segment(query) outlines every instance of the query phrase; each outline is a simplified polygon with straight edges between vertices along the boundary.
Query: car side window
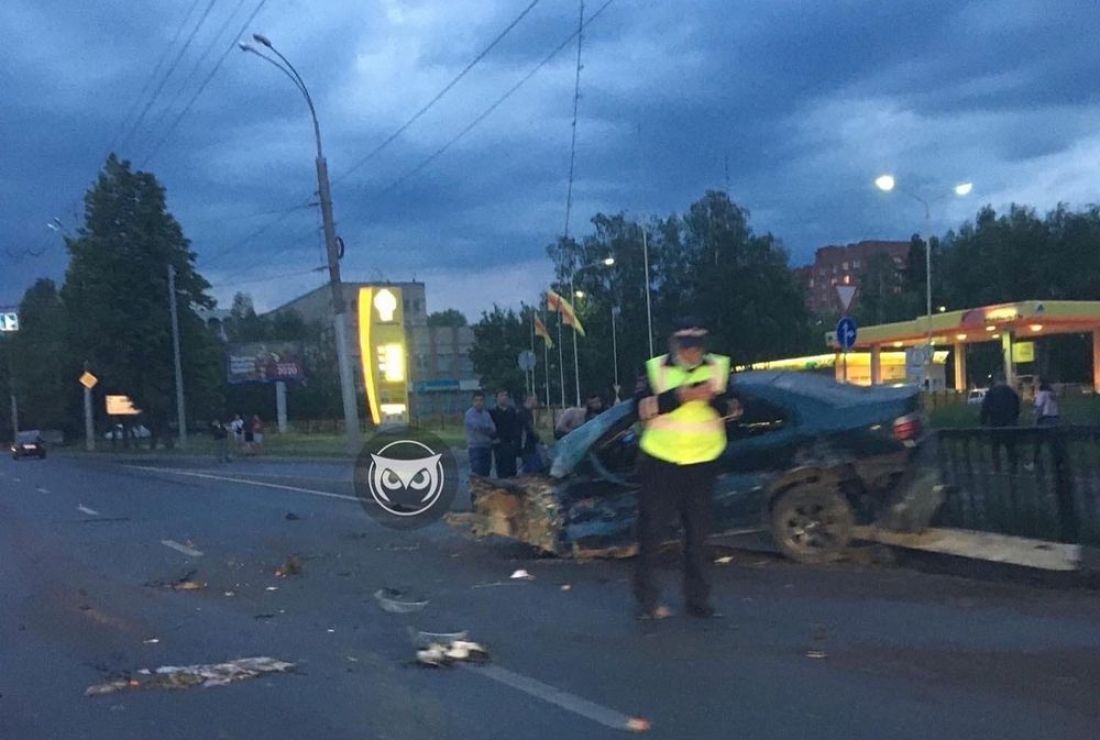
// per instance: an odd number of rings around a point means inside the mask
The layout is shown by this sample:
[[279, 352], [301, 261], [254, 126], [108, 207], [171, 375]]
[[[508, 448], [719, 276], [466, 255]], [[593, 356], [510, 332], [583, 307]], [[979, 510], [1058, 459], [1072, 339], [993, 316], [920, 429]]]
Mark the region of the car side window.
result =
[[765, 435], [785, 428], [789, 423], [789, 414], [781, 407], [760, 399], [744, 396], [738, 396], [737, 400], [741, 407], [741, 414], [727, 422], [727, 438], [731, 441]]

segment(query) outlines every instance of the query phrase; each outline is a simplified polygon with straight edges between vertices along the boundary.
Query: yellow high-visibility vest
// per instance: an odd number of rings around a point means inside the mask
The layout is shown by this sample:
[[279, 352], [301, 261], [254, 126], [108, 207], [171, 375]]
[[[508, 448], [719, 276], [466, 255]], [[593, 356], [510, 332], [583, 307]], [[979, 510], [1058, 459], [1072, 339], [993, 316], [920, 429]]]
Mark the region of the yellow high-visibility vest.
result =
[[[688, 401], [669, 413], [656, 416], [646, 422], [640, 444], [641, 449], [650, 456], [668, 462], [684, 465], [713, 461], [721, 455], [726, 445], [726, 433], [723, 418], [707, 401]], [[689, 371], [670, 361], [668, 355], [651, 358], [646, 364], [648, 380], [655, 395], [686, 385], [690, 386], [702, 382], [712, 382], [717, 394], [723, 393], [727, 389], [731, 360], [726, 356], [707, 354], [703, 363]]]

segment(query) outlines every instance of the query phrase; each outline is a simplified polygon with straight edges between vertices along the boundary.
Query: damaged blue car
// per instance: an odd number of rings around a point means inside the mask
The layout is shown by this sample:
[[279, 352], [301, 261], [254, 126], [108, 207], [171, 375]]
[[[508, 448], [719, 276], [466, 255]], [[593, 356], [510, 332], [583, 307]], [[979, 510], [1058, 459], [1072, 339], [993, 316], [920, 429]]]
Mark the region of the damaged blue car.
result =
[[[784, 555], [801, 562], [824, 562], [838, 557], [849, 544], [856, 526], [899, 517], [913, 499], [915, 489], [933, 487], [916, 461], [924, 445], [924, 430], [916, 387], [862, 387], [839, 384], [826, 377], [806, 373], [752, 372], [731, 375], [730, 389], [742, 412], [727, 423], [728, 446], [722, 456], [713, 501], [713, 534], [766, 530]], [[558, 441], [549, 475], [534, 475], [505, 480], [470, 477], [474, 504], [473, 533], [478, 536], [497, 535], [525, 542], [546, 553], [576, 557], [627, 556], [633, 553], [640, 427], [633, 401], [615, 406]], [[669, 540], [678, 538], [670, 524]]]

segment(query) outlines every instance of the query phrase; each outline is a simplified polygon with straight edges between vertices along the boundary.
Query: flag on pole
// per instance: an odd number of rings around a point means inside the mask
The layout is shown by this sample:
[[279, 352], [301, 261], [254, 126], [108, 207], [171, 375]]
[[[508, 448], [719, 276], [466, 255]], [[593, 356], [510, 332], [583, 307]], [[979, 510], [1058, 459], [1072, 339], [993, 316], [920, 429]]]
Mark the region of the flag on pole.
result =
[[535, 335], [542, 338], [548, 348], [552, 348], [554, 344], [546, 327], [542, 321], [536, 316], [534, 318], [534, 329]]
[[553, 290], [548, 290], [547, 297], [547, 306], [550, 311], [560, 312], [562, 320], [565, 324], [572, 326], [576, 332], [582, 336], [586, 336], [582, 325], [577, 316], [572, 305], [565, 299]]

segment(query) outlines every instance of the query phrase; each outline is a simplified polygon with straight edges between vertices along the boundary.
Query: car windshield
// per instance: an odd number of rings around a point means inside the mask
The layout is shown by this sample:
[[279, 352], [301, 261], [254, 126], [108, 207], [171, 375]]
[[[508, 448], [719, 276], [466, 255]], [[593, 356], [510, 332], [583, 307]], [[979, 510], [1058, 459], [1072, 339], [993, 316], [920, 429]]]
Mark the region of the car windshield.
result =
[[16, 438], [16, 442], [22, 444], [28, 444], [37, 443], [39, 439], [39, 431], [22, 431], [17, 433]]

